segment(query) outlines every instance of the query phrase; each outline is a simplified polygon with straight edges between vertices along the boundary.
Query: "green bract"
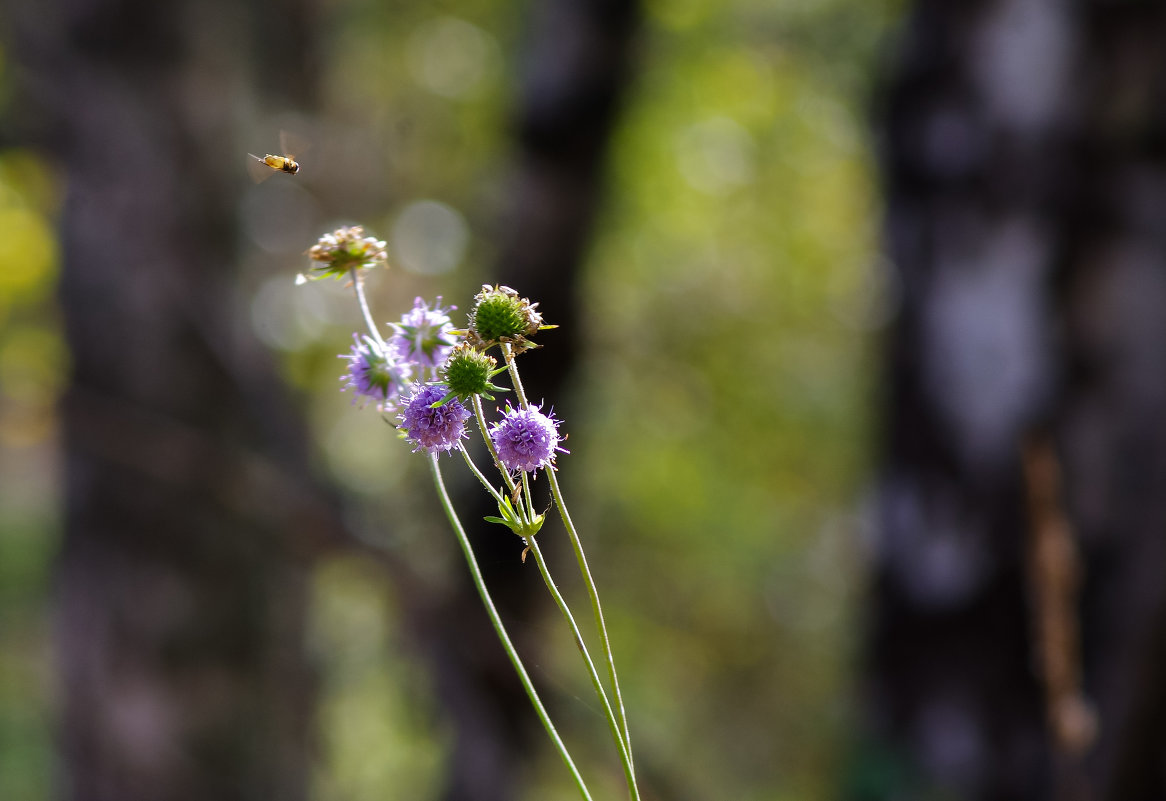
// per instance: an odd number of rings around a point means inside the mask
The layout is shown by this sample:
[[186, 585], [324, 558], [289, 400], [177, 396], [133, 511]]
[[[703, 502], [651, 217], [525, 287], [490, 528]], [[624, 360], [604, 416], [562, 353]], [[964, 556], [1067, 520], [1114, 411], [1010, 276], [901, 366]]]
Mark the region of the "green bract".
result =
[[476, 395], [493, 400], [492, 391], [506, 391], [501, 387], [496, 386], [489, 380], [506, 369], [497, 367], [496, 359], [463, 341], [453, 349], [441, 369], [441, 376], [448, 389], [449, 395], [465, 401]]
[[517, 512], [509, 498], [503, 496], [498, 505], [500, 516], [487, 516], [483, 518], [485, 521], [504, 525], [517, 535], [524, 539], [535, 536], [541, 528], [545, 520], [545, 515], [541, 514], [535, 515], [528, 522]]

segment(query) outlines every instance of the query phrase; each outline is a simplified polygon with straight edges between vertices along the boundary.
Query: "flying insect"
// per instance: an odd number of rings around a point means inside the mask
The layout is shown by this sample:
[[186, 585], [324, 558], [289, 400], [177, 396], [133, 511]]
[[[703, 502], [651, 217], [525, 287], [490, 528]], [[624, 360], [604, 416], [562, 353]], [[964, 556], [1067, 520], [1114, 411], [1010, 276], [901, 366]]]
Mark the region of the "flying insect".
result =
[[256, 182], [264, 181], [276, 172], [283, 172], [293, 176], [298, 173], [300, 166], [293, 153], [303, 153], [307, 148], [306, 142], [283, 130], [280, 135], [280, 147], [283, 155], [273, 154], [267, 154], [262, 157], [249, 153], [249, 171]]
[[287, 154], [283, 156], [268, 154], [262, 158], [251, 153], [247, 154], [261, 164], [264, 164], [274, 170], [288, 173], [294, 175], [299, 171], [300, 165], [295, 161], [293, 155]]

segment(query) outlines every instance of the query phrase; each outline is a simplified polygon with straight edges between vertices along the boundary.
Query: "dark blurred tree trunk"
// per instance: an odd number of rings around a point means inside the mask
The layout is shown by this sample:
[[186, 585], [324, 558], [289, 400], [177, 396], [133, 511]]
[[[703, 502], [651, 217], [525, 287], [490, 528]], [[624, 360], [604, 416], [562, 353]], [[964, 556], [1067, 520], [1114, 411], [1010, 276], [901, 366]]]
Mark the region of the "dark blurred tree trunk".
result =
[[[1061, 3], [1042, 0], [952, 3], [923, 0], [909, 12], [883, 114], [888, 246], [902, 282], [902, 309], [891, 336], [884, 452], [878, 498], [872, 621], [865, 689], [872, 742], [857, 776], [857, 798], [1090, 799], [1133, 801], [1166, 797], [1166, 360], [1166, 6], [1150, 2]], [[1085, 569], [1080, 594], [1064, 593], [1082, 631], [1084, 692], [1098, 711], [1095, 739], [1081, 708], [1049, 701], [1045, 648], [1073, 662], [1071, 643], [1042, 641], [1039, 622], [1051, 611], [1041, 595], [1053, 571], [1045, 561], [1026, 573], [1026, 552], [1045, 515], [1067, 519]], [[1062, 476], [1053, 511], [1040, 512], [1033, 472], [1025, 482], [1020, 456], [1025, 443], [1050, 443], [1046, 454]]]
[[[632, 0], [547, 0], [533, 4], [527, 56], [522, 70], [523, 87], [516, 113], [516, 164], [508, 186], [510, 202], [500, 230], [500, 252], [493, 278], [537, 302], [547, 321], [562, 326], [538, 337], [547, 347], [521, 356], [522, 379], [534, 402], [542, 398], [563, 410], [562, 390], [576, 361], [578, 337], [577, 311], [579, 280], [601, 191], [607, 149], [622, 98], [630, 79], [633, 44], [640, 5]], [[439, 649], [439, 692], [449, 702], [458, 730], [445, 797], [449, 801], [507, 801], [515, 795], [515, 781], [532, 748], [542, 748], [547, 741], [506, 658], [489, 630], [479, 600], [467, 577], [460, 594], [438, 611], [427, 625], [429, 649]], [[525, 619], [549, 600], [535, 570], [519, 561], [520, 546], [499, 527], [480, 524], [470, 533], [488, 582], [505, 619]], [[483, 504], [485, 497], [476, 486], [458, 504], [467, 523], [497, 511]], [[536, 655], [540, 645], [517, 630], [511, 632], [521, 652]], [[543, 547], [552, 552], [556, 547], [547, 539]]]
[[[292, 800], [305, 798], [313, 688], [302, 650], [307, 556], [320, 532], [334, 531], [331, 509], [309, 480], [303, 432], [264, 353], [249, 336], [234, 293], [235, 212], [244, 155], [233, 147], [232, 100], [249, 51], [247, 7], [228, 3], [93, 0], [50, 4], [8, 3], [26, 138], [50, 149], [62, 167], [66, 193], [61, 222], [63, 257], [59, 296], [73, 367], [61, 408], [65, 467], [65, 532], [57, 569], [57, 655], [61, 676], [62, 797], [98, 801]], [[306, 23], [292, 4], [258, 12], [256, 31], [269, 34], [268, 10], [280, 31]], [[267, 50], [265, 63], [278, 69], [278, 40]]]

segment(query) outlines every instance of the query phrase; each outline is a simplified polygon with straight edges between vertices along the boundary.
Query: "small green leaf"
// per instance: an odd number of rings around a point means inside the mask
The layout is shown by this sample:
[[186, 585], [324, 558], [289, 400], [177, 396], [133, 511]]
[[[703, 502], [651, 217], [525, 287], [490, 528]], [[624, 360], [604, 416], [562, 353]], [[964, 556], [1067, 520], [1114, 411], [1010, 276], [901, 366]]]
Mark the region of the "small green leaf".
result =
[[526, 528], [522, 536], [527, 537], [533, 537], [540, 531], [542, 526], [545, 521], [545, 515], [537, 515]]
[[456, 393], [449, 392], [438, 401], [432, 404], [430, 404], [430, 408], [438, 408], [444, 405], [456, 397]]

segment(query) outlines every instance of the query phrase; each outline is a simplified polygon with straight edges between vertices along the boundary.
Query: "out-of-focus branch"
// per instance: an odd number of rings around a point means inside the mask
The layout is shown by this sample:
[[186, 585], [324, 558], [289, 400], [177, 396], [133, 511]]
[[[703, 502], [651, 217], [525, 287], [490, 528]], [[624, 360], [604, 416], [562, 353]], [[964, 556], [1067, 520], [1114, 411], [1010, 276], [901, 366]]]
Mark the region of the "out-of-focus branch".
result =
[[1045, 689], [1047, 722], [1058, 762], [1058, 799], [1084, 799], [1088, 797], [1080, 772], [1080, 760], [1096, 739], [1098, 723], [1094, 709], [1083, 694], [1081, 679], [1080, 634], [1077, 612], [1082, 566], [1070, 524], [1062, 506], [1060, 468], [1051, 442], [1046, 434], [1033, 434], [1024, 443], [1023, 460], [1029, 518], [1027, 550], [1027, 567], [1034, 636], [1034, 654]]

